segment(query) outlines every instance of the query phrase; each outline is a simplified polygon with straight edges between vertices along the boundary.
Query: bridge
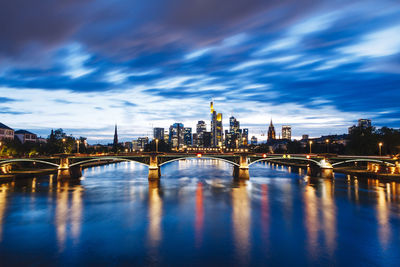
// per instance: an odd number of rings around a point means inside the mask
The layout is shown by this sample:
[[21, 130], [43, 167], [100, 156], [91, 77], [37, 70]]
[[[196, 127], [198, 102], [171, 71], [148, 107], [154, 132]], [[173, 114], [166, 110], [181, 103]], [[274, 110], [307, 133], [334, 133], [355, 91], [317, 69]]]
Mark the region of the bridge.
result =
[[0, 172], [6, 173], [8, 169], [4, 168], [13, 164], [27, 162], [38, 164], [47, 165], [57, 170], [59, 178], [78, 178], [82, 176], [82, 167], [92, 164], [103, 163], [112, 163], [125, 161], [132, 162], [136, 162], [148, 166], [149, 172], [148, 179], [160, 179], [161, 175], [161, 166], [176, 161], [196, 158], [221, 160], [230, 164], [233, 166], [233, 177], [240, 179], [249, 179], [249, 167], [257, 162], [266, 161], [278, 162], [292, 164], [300, 164], [309, 166], [313, 175], [319, 174], [329, 177], [333, 172], [333, 168], [342, 165], [363, 162], [388, 166], [395, 168], [400, 172], [400, 166], [397, 161], [391, 159], [380, 157], [367, 157], [345, 156], [328, 158], [317, 155], [297, 154], [299, 155], [279, 154], [263, 154], [247, 152], [229, 153], [151, 153], [129, 154], [89, 155], [80, 156], [65, 154], [60, 154], [55, 157], [41, 158], [22, 158], [0, 159]]

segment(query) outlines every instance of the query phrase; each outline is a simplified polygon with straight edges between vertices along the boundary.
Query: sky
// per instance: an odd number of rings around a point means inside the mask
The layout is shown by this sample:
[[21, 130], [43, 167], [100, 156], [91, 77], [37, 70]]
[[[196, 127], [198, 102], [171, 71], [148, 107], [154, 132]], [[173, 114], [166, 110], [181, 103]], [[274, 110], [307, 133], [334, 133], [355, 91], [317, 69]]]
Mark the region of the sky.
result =
[[117, 124], [120, 140], [127, 141], [140, 136], [152, 136], [152, 127], [168, 127], [177, 121], [194, 128], [198, 120], [205, 120], [209, 130], [210, 124], [209, 102], [213, 98], [215, 109], [223, 114], [224, 127], [227, 128], [230, 116], [235, 116], [243, 127], [249, 128], [249, 135], [263, 139], [271, 118], [279, 134], [282, 125], [292, 125], [292, 137], [299, 138], [303, 133], [315, 137], [328, 134], [342, 134], [360, 118], [370, 118], [374, 126], [400, 127], [400, 2], [380, 0], [342, 1], [284, 0], [276, 1], [260, 0], [41, 0], [0, 0], [0, 107], [0, 122], [16, 129], [26, 129], [46, 137], [52, 129], [63, 128], [67, 134], [87, 137], [90, 144], [112, 142], [115, 124]]

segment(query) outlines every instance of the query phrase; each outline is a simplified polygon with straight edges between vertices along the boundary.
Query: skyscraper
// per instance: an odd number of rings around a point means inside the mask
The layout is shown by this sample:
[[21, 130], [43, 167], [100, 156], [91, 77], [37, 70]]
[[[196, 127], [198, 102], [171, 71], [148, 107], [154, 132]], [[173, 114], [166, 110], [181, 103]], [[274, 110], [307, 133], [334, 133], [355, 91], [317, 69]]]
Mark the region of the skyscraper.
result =
[[203, 146], [203, 134], [206, 130], [206, 124], [205, 122], [201, 120], [200, 122], [199, 120], [196, 126], [196, 130], [198, 142], [197, 145], [201, 147]]
[[190, 127], [184, 127], [184, 144], [187, 146], [192, 146], [192, 128]]
[[276, 139], [276, 135], [274, 126], [272, 122], [272, 118], [268, 129], [268, 140], [266, 141], [270, 142]]
[[287, 140], [291, 140], [291, 126], [289, 125], [283, 125], [282, 128], [282, 139]]
[[214, 109], [213, 102], [210, 103], [211, 117], [211, 146], [216, 147], [218, 146], [222, 146], [223, 142], [223, 134], [222, 117], [222, 113], [217, 113]]
[[181, 123], [175, 123], [169, 127], [169, 143], [175, 148], [179, 148], [183, 146], [184, 142], [184, 125]]
[[153, 131], [153, 137], [154, 139], [163, 140], [164, 138], [164, 128], [154, 128]]
[[242, 145], [248, 145], [248, 128], [244, 128], [242, 134], [242, 138], [241, 142], [242, 140]]

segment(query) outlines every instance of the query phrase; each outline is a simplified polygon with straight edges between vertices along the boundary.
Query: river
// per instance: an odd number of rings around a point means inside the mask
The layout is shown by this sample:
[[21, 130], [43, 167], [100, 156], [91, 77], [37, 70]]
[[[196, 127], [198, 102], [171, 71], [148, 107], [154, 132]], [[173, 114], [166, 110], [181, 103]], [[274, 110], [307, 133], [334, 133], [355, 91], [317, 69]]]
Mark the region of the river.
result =
[[80, 181], [58, 181], [55, 176], [21, 179], [0, 185], [0, 266], [20, 265], [25, 266], [119, 266], [123, 265], [138, 266], [293, 266], [334, 265], [349, 266], [353, 265], [400, 266], [400, 183], [379, 181], [374, 179], [358, 179], [337, 173], [334, 180], [307, 176], [302, 169], [263, 163], [252, 164], [249, 181], [236, 181], [232, 179], [232, 167], [223, 161], [196, 159], [175, 162], [163, 166], [161, 182], [149, 182], [147, 178], [147, 167], [133, 162], [94, 167], [85, 170]]

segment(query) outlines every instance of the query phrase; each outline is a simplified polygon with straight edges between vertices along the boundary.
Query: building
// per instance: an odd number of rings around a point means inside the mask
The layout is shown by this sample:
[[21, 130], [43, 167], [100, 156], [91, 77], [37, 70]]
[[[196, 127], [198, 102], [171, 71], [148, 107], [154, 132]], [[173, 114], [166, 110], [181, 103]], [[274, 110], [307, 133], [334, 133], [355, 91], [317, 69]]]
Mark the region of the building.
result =
[[13, 140], [14, 138], [14, 130], [11, 128], [1, 123], [0, 124], [0, 140], [5, 139], [9, 139]]
[[153, 128], [153, 139], [164, 140], [164, 128]]
[[198, 139], [197, 145], [200, 147], [204, 146], [203, 145], [202, 140], [203, 142], [203, 133], [206, 132], [206, 124], [205, 122], [201, 120], [200, 122], [199, 120], [196, 126], [196, 127], [197, 141]]
[[137, 147], [138, 149], [136, 150], [144, 150], [146, 145], [149, 143], [149, 138], [147, 137], [139, 137], [137, 140]]
[[203, 132], [202, 139], [203, 147], [207, 148], [211, 147], [211, 141], [212, 137], [211, 132]]
[[210, 102], [211, 120], [211, 146], [214, 147], [221, 147], [223, 143], [223, 134], [222, 117], [222, 113], [218, 113], [214, 110], [213, 103], [214, 102]]
[[113, 147], [116, 148], [118, 144], [118, 137], [117, 128], [117, 124], [115, 124], [115, 130], [113, 143]]
[[199, 146], [199, 139], [197, 133], [193, 133], [192, 138], [193, 139], [192, 142], [192, 146], [197, 147]]
[[30, 142], [37, 142], [38, 140], [37, 135], [25, 130], [17, 130], [19, 131], [15, 131], [14, 136], [18, 138], [18, 139], [21, 143]]
[[184, 145], [188, 146], [192, 146], [193, 142], [192, 141], [192, 128], [190, 127], [184, 127]]
[[242, 136], [241, 141], [242, 141], [242, 145], [247, 146], [248, 144], [248, 128], [244, 128], [242, 132]]
[[270, 142], [276, 139], [276, 134], [275, 129], [271, 118], [270, 124], [268, 130], [268, 137], [267, 141]]
[[364, 128], [364, 129], [368, 128], [372, 126], [371, 121], [370, 119], [359, 119], [358, 122], [358, 127]]
[[282, 139], [287, 140], [291, 140], [291, 126], [287, 125], [283, 125], [282, 128]]
[[184, 144], [184, 125], [181, 123], [175, 123], [169, 127], [169, 142], [172, 146], [174, 148], [179, 148], [183, 146]]
[[251, 145], [257, 145], [258, 141], [256, 137], [254, 136], [252, 136], [251, 141]]
[[358, 122], [358, 126], [354, 125], [348, 128], [348, 133], [351, 134], [354, 129], [358, 127], [359, 128], [364, 129], [368, 129], [366, 128], [372, 127], [372, 124], [370, 119], [359, 119]]

